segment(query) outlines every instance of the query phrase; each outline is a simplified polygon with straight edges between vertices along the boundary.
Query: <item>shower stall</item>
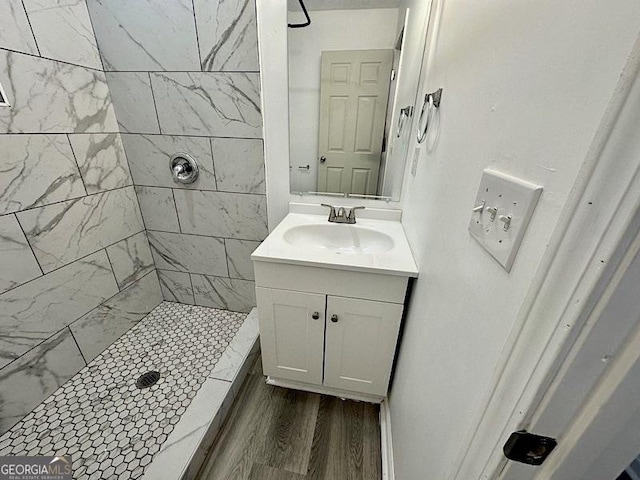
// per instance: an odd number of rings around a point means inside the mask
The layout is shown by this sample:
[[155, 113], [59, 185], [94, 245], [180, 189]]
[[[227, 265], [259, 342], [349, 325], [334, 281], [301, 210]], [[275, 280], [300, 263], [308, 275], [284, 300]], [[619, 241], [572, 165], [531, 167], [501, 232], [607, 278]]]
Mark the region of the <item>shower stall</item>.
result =
[[[0, 20], [0, 227], [0, 455], [69, 455], [75, 478], [159, 478], [153, 469], [163, 472], [160, 478], [188, 478], [219, 426], [258, 344], [254, 286], [250, 254], [268, 234], [254, 2], [171, 1], [145, 2], [82, 0], [73, 3], [0, 0], [5, 13]], [[192, 158], [199, 174], [190, 184], [179, 181], [175, 160]]]

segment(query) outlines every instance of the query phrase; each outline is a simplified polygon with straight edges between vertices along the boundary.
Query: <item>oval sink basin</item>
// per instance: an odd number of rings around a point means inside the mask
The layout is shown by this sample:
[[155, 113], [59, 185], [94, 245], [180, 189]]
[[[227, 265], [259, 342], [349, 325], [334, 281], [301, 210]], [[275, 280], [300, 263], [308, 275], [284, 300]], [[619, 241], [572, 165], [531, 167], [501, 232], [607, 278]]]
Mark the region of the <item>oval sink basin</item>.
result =
[[323, 249], [339, 253], [380, 253], [390, 250], [395, 246], [392, 238], [386, 234], [378, 231], [353, 225], [335, 224], [311, 224], [295, 226], [283, 233], [283, 239], [289, 244], [299, 247]]

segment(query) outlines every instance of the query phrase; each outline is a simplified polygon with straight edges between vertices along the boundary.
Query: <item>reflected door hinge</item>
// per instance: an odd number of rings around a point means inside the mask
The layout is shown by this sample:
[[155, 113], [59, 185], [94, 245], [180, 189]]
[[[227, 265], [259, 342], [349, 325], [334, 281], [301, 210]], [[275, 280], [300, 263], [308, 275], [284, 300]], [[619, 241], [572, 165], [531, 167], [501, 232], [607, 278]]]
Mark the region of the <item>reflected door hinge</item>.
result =
[[391, 81], [394, 81], [396, 77], [396, 73], [395, 69], [392, 69], [391, 71], [391, 75], [390, 77]]

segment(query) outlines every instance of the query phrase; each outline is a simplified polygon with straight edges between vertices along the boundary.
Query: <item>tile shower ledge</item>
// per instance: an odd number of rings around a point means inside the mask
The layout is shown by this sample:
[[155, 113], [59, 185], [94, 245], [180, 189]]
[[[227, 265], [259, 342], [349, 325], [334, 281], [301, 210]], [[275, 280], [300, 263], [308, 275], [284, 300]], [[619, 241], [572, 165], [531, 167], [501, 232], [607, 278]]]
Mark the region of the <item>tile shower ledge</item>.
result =
[[[255, 308], [248, 314], [168, 302], [163, 302], [142, 320], [7, 432], [0, 436], [0, 455], [73, 455], [74, 478], [90, 480], [97, 479], [134, 479], [173, 480], [194, 478], [220, 428], [241, 385], [258, 352], [258, 316]], [[162, 372], [160, 381], [148, 389], [138, 390], [131, 379], [150, 369]]]
[[206, 457], [207, 451], [213, 443], [248, 372], [259, 352], [258, 331], [258, 309], [253, 308], [194, 398], [170, 435], [141, 478], [145, 480], [190, 480], [195, 478]]

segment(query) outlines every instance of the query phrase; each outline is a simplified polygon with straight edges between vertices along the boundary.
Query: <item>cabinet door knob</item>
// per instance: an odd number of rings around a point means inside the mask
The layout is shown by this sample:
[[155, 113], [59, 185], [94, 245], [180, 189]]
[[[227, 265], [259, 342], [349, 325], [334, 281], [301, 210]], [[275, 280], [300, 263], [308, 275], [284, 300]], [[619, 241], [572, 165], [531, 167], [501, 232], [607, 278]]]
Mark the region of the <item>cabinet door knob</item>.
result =
[[312, 318], [315, 320], [319, 319], [319, 311], [318, 313], [317, 311], [312, 314]]
[[337, 323], [339, 319], [338, 316], [339, 315], [334, 314], [331, 316], [331, 320], [333, 323]]

